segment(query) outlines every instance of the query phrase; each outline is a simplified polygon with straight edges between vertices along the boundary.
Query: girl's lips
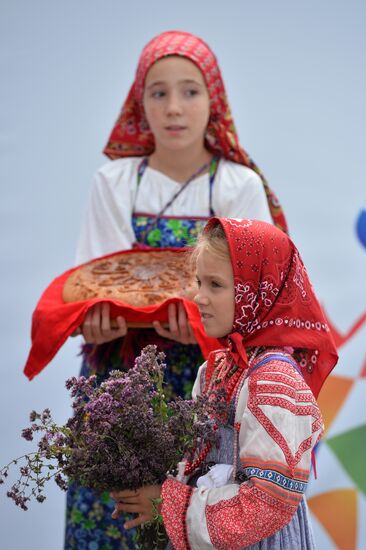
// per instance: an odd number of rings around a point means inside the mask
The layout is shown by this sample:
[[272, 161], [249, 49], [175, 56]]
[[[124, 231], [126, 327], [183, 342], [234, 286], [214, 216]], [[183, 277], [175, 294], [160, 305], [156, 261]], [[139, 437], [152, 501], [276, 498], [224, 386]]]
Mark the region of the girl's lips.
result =
[[182, 131], [186, 129], [186, 127], [177, 125], [166, 126], [166, 130], [172, 132], [177, 132]]
[[214, 316], [208, 313], [200, 312], [201, 318], [203, 320], [205, 320], [213, 317]]

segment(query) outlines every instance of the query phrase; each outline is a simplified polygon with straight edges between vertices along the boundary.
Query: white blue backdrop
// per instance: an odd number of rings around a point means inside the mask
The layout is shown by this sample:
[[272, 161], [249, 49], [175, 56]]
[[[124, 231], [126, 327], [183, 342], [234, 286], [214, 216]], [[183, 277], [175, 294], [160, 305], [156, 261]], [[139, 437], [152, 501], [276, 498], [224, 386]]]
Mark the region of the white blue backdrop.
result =
[[[285, 208], [292, 236], [302, 253], [319, 297], [341, 335], [345, 335], [366, 310], [365, 281], [366, 251], [355, 231], [356, 220], [366, 204], [365, 157], [366, 98], [366, 3], [362, 0], [309, 0], [301, 3], [290, 0], [209, 0], [174, 2], [163, 0], [131, 2], [123, 0], [0, 0], [0, 139], [1, 171], [0, 217], [1, 307], [0, 464], [29, 449], [18, 433], [27, 425], [29, 411], [50, 406], [58, 422], [63, 422], [72, 411], [63, 380], [79, 371], [78, 340], [70, 340], [44, 372], [30, 383], [21, 373], [29, 350], [31, 314], [42, 291], [52, 279], [73, 264], [75, 244], [92, 174], [105, 160], [101, 152], [133, 77], [137, 58], [144, 44], [154, 35], [169, 28], [187, 30], [203, 37], [217, 52], [241, 142], [262, 169]], [[361, 550], [366, 547], [365, 473], [353, 475], [338, 452], [330, 456], [331, 443], [318, 451], [319, 480], [312, 487], [315, 534], [321, 549]], [[62, 550], [65, 495], [55, 486], [49, 487], [45, 504], [35, 503], [27, 513], [18, 509], [0, 492], [1, 548], [8, 550]], [[364, 362], [366, 353], [365, 324], [349, 338], [342, 348], [339, 378], [353, 381], [343, 393], [328, 437], [341, 434], [366, 425]], [[354, 491], [352, 527], [346, 544], [322, 515], [321, 494], [334, 491]], [[356, 443], [365, 456], [366, 437]], [[330, 478], [327, 459], [336, 465]]]

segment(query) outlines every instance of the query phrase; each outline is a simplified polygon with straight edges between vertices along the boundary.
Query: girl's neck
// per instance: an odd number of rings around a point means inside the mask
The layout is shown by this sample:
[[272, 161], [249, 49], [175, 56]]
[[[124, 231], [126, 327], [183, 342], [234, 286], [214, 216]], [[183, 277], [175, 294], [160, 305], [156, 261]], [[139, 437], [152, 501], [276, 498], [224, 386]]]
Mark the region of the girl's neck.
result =
[[194, 173], [211, 160], [213, 155], [208, 150], [204, 148], [196, 150], [182, 151], [169, 151], [157, 146], [154, 152], [149, 157], [149, 166], [152, 168], [161, 172], [175, 181], [182, 183], [186, 182]]

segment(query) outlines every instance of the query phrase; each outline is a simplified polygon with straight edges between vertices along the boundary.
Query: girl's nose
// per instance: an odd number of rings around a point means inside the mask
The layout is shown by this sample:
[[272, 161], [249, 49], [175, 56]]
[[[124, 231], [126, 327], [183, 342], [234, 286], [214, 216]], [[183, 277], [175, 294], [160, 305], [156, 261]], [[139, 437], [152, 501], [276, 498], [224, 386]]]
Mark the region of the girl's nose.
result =
[[181, 114], [182, 110], [182, 108], [181, 103], [179, 99], [178, 94], [174, 93], [172, 93], [168, 96], [167, 109], [167, 114], [170, 115], [174, 115]]
[[201, 289], [198, 289], [197, 293], [194, 297], [193, 299], [196, 304], [199, 305], [208, 305], [209, 301], [207, 297], [205, 297]]

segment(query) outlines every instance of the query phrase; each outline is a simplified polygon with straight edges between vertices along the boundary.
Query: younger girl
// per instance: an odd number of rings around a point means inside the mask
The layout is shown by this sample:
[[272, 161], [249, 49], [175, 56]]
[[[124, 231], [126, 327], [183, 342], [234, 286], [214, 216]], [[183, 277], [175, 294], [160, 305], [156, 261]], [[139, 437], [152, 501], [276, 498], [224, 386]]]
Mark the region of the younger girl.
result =
[[[113, 160], [100, 168], [94, 178], [77, 252], [77, 263], [85, 262], [99, 256], [133, 247], [182, 247], [192, 244], [211, 215], [257, 218], [286, 227], [281, 209], [258, 169], [240, 146], [228, 105], [220, 70], [213, 52], [202, 40], [186, 32], [166, 32], [152, 39], [143, 50], [137, 67], [136, 76], [104, 152]], [[98, 305], [89, 312], [81, 329], [87, 345], [83, 349], [83, 376], [96, 371], [101, 380], [112, 369], [129, 367], [146, 344], [155, 344], [167, 354], [169, 392], [185, 396], [191, 394], [193, 382], [202, 359], [183, 309], [176, 310], [173, 304], [169, 311], [169, 328], [164, 328], [158, 322], [150, 329], [127, 329], [125, 319], [118, 318], [118, 330], [111, 327], [108, 304]], [[68, 505], [65, 549], [99, 546], [108, 549], [134, 548], [133, 542], [127, 540], [121, 525], [109, 518], [114, 505], [95, 497], [94, 493], [84, 488], [72, 487], [68, 492]]]
[[216, 548], [222, 550], [256, 549], [267, 550], [308, 550], [314, 547], [304, 493], [310, 472], [312, 452], [323, 431], [323, 422], [315, 399], [325, 379], [337, 361], [336, 350], [321, 310], [296, 247], [286, 235], [268, 223], [258, 221], [211, 218], [195, 251], [198, 288], [196, 299], [207, 334], [221, 339], [223, 349], [213, 352], [199, 370], [193, 393], [197, 395], [213, 388], [224, 388], [231, 407], [227, 425], [221, 429], [219, 447], [199, 449], [193, 463], [185, 463], [185, 475], [181, 480], [168, 478], [162, 486], [143, 487], [135, 492], [128, 491], [112, 493], [116, 503], [114, 518], [122, 512], [139, 514], [125, 525], [128, 529], [151, 519], [151, 498], [163, 497], [161, 511], [171, 543], [176, 550]]

